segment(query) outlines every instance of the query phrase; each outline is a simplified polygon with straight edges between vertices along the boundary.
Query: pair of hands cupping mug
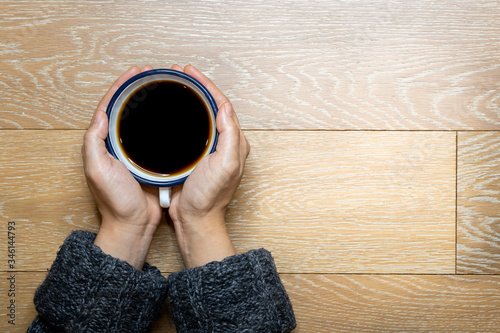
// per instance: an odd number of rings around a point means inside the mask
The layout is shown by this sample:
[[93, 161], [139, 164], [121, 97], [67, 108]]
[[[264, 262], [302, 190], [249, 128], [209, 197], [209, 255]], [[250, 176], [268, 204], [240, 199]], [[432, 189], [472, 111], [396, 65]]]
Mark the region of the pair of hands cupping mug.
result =
[[138, 182], [148, 185], [159, 187], [160, 205], [166, 209], [170, 206], [172, 186], [182, 184], [191, 173], [202, 158], [214, 152], [217, 145], [218, 135], [216, 127], [217, 106], [211, 94], [201, 83], [191, 76], [182, 72], [170, 69], [155, 69], [139, 73], [125, 82], [113, 95], [106, 112], [109, 119], [109, 130], [106, 142], [109, 153], [124, 164]]
[[[154, 92], [159, 87], [159, 96], [167, 97], [166, 91], [172, 80], [161, 77], [158, 84], [149, 78], [155, 73], [150, 65], [141, 69], [134, 66], [119, 77], [100, 101], [84, 138], [82, 149], [83, 164], [87, 183], [101, 216], [101, 226], [94, 243], [106, 253], [128, 262], [138, 269], [142, 268], [155, 232], [164, 216], [160, 204], [158, 188], [162, 188], [160, 195], [164, 207], [170, 205], [168, 214], [176, 231], [176, 237], [186, 268], [197, 267], [214, 260], [220, 260], [235, 253], [225, 226], [225, 213], [242, 178], [246, 159], [250, 151], [250, 146], [242, 131], [231, 103], [212, 81], [191, 65], [183, 67], [176, 65], [171, 67], [178, 72], [164, 71], [178, 78], [189, 78], [181, 73], [197, 79], [172, 83], [176, 91], [175, 98], [198, 88], [204, 94], [194, 99], [193, 106], [210, 105], [210, 113], [204, 118], [208, 123], [208, 131], [203, 124], [199, 127], [206, 137], [192, 143], [202, 155], [188, 154], [176, 159], [176, 149], [190, 143], [180, 142], [181, 137], [188, 138], [197, 122], [193, 115], [185, 117], [187, 104], [166, 99], [168, 105], [179, 103], [180, 107], [170, 109], [168, 114], [177, 113], [184, 115], [184, 124], [173, 123], [171, 117], [155, 119], [155, 115], [146, 115], [145, 120], [134, 116], [133, 112], [144, 107], [140, 102], [160, 99]], [[147, 154], [131, 145], [130, 138], [156, 140]], [[111, 112], [125, 113], [123, 125], [120, 118], [109, 119]], [[129, 90], [131, 98], [124, 96], [127, 86], [142, 79]], [[134, 131], [134, 127], [140, 124], [146, 125], [145, 129]], [[191, 162], [182, 165], [177, 161], [190, 158]], [[169, 157], [167, 166], [161, 163], [163, 156]], [[168, 137], [174, 130], [180, 137]], [[127, 101], [132, 102], [126, 110]], [[211, 102], [210, 93], [215, 103]]]

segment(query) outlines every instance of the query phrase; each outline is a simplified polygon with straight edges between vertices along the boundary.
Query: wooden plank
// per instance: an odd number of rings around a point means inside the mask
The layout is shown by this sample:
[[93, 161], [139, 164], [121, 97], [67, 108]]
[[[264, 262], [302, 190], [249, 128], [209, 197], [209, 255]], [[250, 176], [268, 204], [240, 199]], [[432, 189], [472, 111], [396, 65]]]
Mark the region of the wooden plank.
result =
[[[411, 4], [404, 0], [390, 1], [251, 1], [235, 0], [223, 2], [173, 1], [102, 2], [96, 1], [1, 1], [0, 6], [0, 63], [3, 71], [0, 80], [0, 126], [4, 128], [85, 129], [98, 101], [114, 79], [131, 65], [165, 67], [177, 62], [181, 64], [193, 63], [209, 75], [232, 100], [246, 129], [343, 129], [436, 130], [461, 129], [496, 130], [500, 121], [498, 111], [498, 93], [500, 85], [500, 6], [496, 0], [464, 1], [423, 1]], [[138, 9], [142, 20], [137, 20]]]
[[500, 197], [500, 132], [459, 132], [458, 139], [458, 215], [457, 238], [457, 272], [462, 273], [487, 273], [500, 274], [500, 207], [499, 203]]
[[37, 288], [41, 283], [47, 274], [43, 272], [0, 272], [0, 287], [1, 293], [0, 300], [2, 304], [0, 316], [0, 331], [8, 333], [13, 332], [25, 332], [37, 314], [33, 301], [33, 296]]
[[[391, 332], [440, 331], [455, 332], [495, 332], [500, 326], [500, 276], [445, 276], [421, 275], [415, 276], [399, 275], [333, 275], [299, 274], [295, 275], [283, 274], [281, 277], [293, 304], [298, 326], [294, 332]], [[15, 282], [16, 326], [8, 325], [6, 315], [9, 311], [7, 307], [11, 299], [3, 291], [1, 296], [2, 304], [0, 330], [4, 332], [24, 332], [36, 315], [32, 299], [35, 289], [44, 280], [45, 272], [17, 272]], [[175, 328], [167, 305], [152, 332], [175, 332]], [[11, 273], [0, 272], [0, 290], [5, 291], [10, 288], [9, 278]]]
[[[443, 132], [302, 132], [246, 131], [252, 147], [244, 179], [228, 214], [227, 224], [237, 249], [241, 252], [264, 246], [274, 254], [280, 273], [455, 273], [455, 133]], [[99, 219], [84, 179], [80, 151], [83, 131], [0, 131], [0, 209], [0, 217], [6, 227], [8, 221], [16, 221], [18, 252], [17, 269], [44, 271], [49, 267], [59, 246], [73, 229], [98, 230]], [[148, 260], [165, 272], [178, 271], [182, 266], [172, 227], [163, 222], [156, 235]]]
[[298, 323], [295, 333], [304, 332], [328, 333], [333, 332], [497, 332], [500, 325], [500, 276], [444, 276], [434, 275], [426, 276], [344, 275], [346, 276], [305, 274], [303, 275], [286, 275], [282, 277], [285, 287], [290, 295]]
[[251, 132], [249, 136], [253, 149], [243, 185], [238, 192], [235, 205], [229, 214], [229, 228], [238, 247], [246, 250], [264, 245], [274, 253], [281, 272], [330, 272], [385, 273], [404, 272], [454, 273], [455, 215], [455, 170], [455, 137], [454, 133], [399, 132]]

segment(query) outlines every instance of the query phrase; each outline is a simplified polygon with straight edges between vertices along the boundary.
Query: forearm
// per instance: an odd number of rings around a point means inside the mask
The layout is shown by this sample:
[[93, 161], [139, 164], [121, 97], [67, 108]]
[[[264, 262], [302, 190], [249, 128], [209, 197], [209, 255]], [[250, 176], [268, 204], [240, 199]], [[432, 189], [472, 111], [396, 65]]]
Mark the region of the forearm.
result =
[[153, 238], [154, 230], [150, 230], [144, 227], [138, 227], [132, 226], [127, 229], [123, 227], [114, 227], [120, 224], [106, 223], [103, 222], [94, 242], [103, 252], [114, 257], [125, 261], [139, 270], [142, 270], [144, 264]]
[[177, 241], [186, 268], [192, 268], [202, 266], [213, 261], [220, 261], [228, 257], [237, 254], [228, 233], [223, 218], [216, 221], [211, 220], [197, 221], [190, 221], [193, 223], [184, 223], [180, 221], [174, 221], [174, 225], [176, 232]]

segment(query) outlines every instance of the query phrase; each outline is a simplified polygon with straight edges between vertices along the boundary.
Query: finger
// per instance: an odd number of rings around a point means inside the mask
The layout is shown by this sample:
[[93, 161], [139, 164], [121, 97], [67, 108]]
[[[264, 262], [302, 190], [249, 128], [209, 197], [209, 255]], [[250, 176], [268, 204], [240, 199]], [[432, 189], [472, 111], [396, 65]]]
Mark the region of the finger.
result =
[[184, 69], [180, 66], [176, 64], [174, 64], [171, 68], [171, 69], [176, 70], [182, 72], [184, 72]]
[[96, 169], [97, 170], [104, 165], [104, 161], [109, 160], [109, 155], [105, 144], [105, 140], [108, 133], [108, 120], [104, 111], [97, 109], [94, 119], [84, 137], [84, 143], [82, 149], [84, 163], [87, 167]]
[[240, 148], [241, 146], [240, 141], [242, 133], [237, 123], [234, 111], [230, 102], [222, 104], [216, 120], [217, 126], [219, 133], [219, 138], [216, 150], [217, 154], [216, 156], [223, 159], [222, 164], [231, 169], [237, 162], [239, 165]]
[[128, 70], [117, 79], [102, 99], [98, 105], [97, 109], [101, 110], [105, 112], [108, 105], [111, 99], [114, 94], [119, 88], [122, 85], [129, 79], [140, 72], [140, 70], [136, 65]]
[[153, 70], [153, 67], [149, 65], [146, 66], [141, 69], [141, 72], [150, 71], [148, 70]]
[[209, 92], [211, 93], [214, 98], [218, 108], [219, 108], [225, 103], [229, 102], [228, 98], [221, 92], [213, 82], [197, 69], [193, 65], [188, 65], [184, 68], [184, 72], [189, 75], [190, 75], [199, 81], [202, 85], [206, 87]]
[[[213, 82], [197, 69], [191, 65], [187, 65], [184, 71], [195, 78], [207, 88], [214, 98], [216, 103], [219, 110], [224, 103], [230, 103], [229, 99], [217, 88]], [[234, 119], [237, 125], [241, 128], [239, 120], [233, 109], [232, 110], [234, 115]]]

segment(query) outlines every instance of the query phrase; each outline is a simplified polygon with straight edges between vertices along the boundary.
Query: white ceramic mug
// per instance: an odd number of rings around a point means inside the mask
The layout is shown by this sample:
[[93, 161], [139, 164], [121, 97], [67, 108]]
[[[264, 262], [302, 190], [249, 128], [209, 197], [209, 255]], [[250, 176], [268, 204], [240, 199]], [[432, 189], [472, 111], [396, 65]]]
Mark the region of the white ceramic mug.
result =
[[[146, 87], [146, 94], [148, 89], [154, 82], [167, 81], [171, 81], [179, 83], [191, 89], [201, 98], [207, 109], [210, 117], [209, 124], [210, 128], [209, 135], [207, 142], [207, 148], [203, 157], [215, 151], [218, 138], [216, 127], [217, 106], [212, 96], [202, 84], [192, 77], [182, 72], [168, 69], [155, 69], [149, 71], [143, 72], [133, 77], [123, 84], [113, 96], [108, 106], [107, 111], [109, 122], [109, 131], [106, 143], [109, 152], [124, 164], [132, 174], [136, 180], [144, 184], [159, 187], [160, 206], [167, 208], [170, 206], [172, 186], [182, 184], [196, 167], [196, 164], [191, 166], [186, 170], [179, 174], [160, 174], [143, 169], [129, 159], [122, 146], [118, 133], [118, 129], [120, 118], [126, 103], [139, 89]], [[169, 143], [165, 143], [166, 151]]]

